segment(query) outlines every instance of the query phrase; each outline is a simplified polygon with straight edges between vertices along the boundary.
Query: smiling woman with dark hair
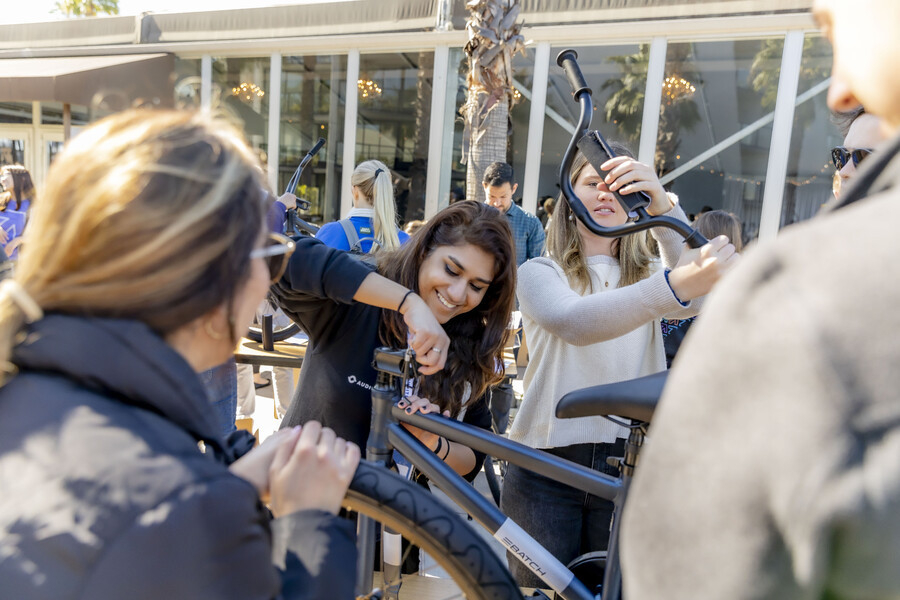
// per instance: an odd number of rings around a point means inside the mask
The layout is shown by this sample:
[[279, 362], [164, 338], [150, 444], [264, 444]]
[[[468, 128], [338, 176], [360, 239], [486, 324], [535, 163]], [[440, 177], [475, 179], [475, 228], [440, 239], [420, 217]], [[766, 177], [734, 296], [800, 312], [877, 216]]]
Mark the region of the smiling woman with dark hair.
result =
[[[423, 367], [417, 394], [409, 399], [413, 410], [438, 411], [484, 428], [490, 428], [490, 414], [482, 397], [490, 385], [500, 380], [496, 365], [502, 364], [502, 350], [513, 302], [515, 283], [515, 259], [510, 229], [503, 214], [486, 205], [470, 201], [457, 203], [439, 212], [405, 244], [393, 252], [380, 253], [376, 275], [374, 267], [311, 239], [301, 240], [282, 281], [273, 289], [283, 309], [309, 334], [310, 342], [297, 389], [282, 428], [318, 419], [346, 439], [365, 445], [370, 423], [371, 387], [375, 382], [375, 372], [371, 365], [375, 347], [383, 345], [405, 348], [409, 342]], [[464, 446], [416, 429], [415, 434], [460, 474], [473, 479], [484, 457]], [[445, 343], [422, 343], [419, 329], [422, 322], [434, 323], [450, 337]]]

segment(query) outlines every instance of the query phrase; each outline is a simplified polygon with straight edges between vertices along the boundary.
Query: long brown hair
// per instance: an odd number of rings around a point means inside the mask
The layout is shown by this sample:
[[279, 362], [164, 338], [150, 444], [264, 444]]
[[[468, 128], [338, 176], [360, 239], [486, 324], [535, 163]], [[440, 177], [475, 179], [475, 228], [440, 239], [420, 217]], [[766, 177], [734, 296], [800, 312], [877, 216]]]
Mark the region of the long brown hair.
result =
[[[43, 311], [139, 320], [163, 336], [230, 301], [247, 277], [251, 266], [249, 255], [263, 229], [264, 185], [257, 160], [234, 127], [197, 112], [130, 110], [99, 120], [70, 142], [51, 168], [41, 202], [36, 205], [24, 237], [28, 249], [19, 260], [14, 278]], [[9, 296], [0, 296], [0, 365], [7, 360], [15, 336], [24, 323], [24, 316]]]
[[0, 210], [7, 210], [11, 201], [15, 199], [15, 210], [20, 210], [22, 201], [28, 199], [33, 206], [35, 199], [35, 188], [30, 174], [22, 165], [5, 165], [0, 168], [0, 173], [6, 172], [10, 174], [13, 180], [13, 191], [7, 190], [0, 195]]
[[[556, 203], [548, 234], [547, 245], [549, 256], [561, 266], [571, 286], [581, 294], [593, 292], [590, 274], [577, 225], [577, 220], [565, 197], [561, 193]], [[614, 256], [619, 262], [621, 274], [618, 287], [624, 287], [642, 280], [649, 276], [651, 262], [656, 258], [648, 232], [638, 232], [615, 240], [612, 247]], [[576, 154], [570, 174], [570, 181], [574, 184], [589, 161], [580, 151]], [[617, 155], [634, 156], [628, 148], [615, 142], [609, 144]]]
[[[419, 273], [423, 261], [438, 247], [473, 244], [495, 258], [494, 277], [479, 305], [469, 312], [458, 315], [443, 325], [450, 339], [450, 347], [444, 370], [421, 379], [419, 394], [449, 411], [455, 417], [461, 409], [461, 402], [470, 384], [471, 399], [481, 396], [489, 386], [501, 380], [502, 351], [511, 312], [514, 307], [516, 265], [512, 235], [506, 217], [492, 207], [473, 201], [461, 201], [443, 209], [397, 250], [383, 254], [379, 260], [378, 270], [385, 276], [417, 292]], [[395, 311], [384, 311], [381, 332], [382, 343], [406, 346], [407, 329], [401, 314]]]

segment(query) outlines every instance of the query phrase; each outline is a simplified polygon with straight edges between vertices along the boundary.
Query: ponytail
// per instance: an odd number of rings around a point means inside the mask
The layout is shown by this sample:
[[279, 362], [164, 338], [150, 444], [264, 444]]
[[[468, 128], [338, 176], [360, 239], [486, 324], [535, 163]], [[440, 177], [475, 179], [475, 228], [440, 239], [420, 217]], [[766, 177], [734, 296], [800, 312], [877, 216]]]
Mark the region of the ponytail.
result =
[[374, 209], [374, 237], [377, 243], [372, 245], [370, 252], [374, 252], [378, 248], [385, 250], [394, 250], [400, 246], [396, 216], [396, 210], [390, 171], [382, 162], [375, 160], [369, 160], [358, 165], [351, 177], [351, 184], [357, 187], [367, 198], [371, 199]]

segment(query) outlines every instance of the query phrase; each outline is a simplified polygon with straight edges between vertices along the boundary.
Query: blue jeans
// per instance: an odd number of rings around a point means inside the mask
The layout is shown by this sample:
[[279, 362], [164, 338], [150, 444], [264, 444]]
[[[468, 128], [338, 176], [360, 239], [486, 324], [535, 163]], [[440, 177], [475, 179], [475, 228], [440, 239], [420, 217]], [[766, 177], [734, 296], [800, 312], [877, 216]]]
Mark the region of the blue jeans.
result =
[[[544, 477], [510, 463], [503, 483], [500, 509], [565, 565], [578, 556], [587, 552], [608, 549], [613, 508], [611, 502]], [[607, 474], [617, 476], [617, 469], [606, 464], [607, 456], [624, 456], [624, 440], [620, 439], [614, 444], [580, 444], [544, 450], [554, 455]], [[510, 570], [521, 587], [548, 587], [530, 569], [507, 553]]]
[[237, 406], [237, 371], [234, 359], [230, 359], [218, 367], [199, 373], [200, 377], [205, 387], [219, 425], [219, 430], [223, 438], [227, 438], [229, 434], [236, 431], [235, 421]]

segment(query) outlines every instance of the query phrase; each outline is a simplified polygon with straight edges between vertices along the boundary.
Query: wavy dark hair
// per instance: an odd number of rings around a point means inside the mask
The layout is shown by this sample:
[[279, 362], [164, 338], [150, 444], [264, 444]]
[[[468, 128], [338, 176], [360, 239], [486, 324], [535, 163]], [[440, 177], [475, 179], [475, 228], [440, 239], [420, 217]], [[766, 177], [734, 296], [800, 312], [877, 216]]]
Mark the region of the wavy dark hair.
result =
[[[450, 347], [444, 369], [433, 375], [421, 378], [419, 393], [456, 417], [460, 411], [467, 384], [471, 385], [471, 398], [478, 398], [492, 385], [503, 379], [496, 365], [502, 365], [502, 353], [510, 315], [514, 307], [516, 266], [513, 238], [506, 217], [493, 207], [473, 201], [462, 201], [449, 206], [437, 214], [398, 249], [381, 255], [378, 264], [378, 271], [386, 277], [418, 292], [419, 271], [425, 259], [438, 247], [471, 244], [480, 248], [495, 258], [494, 277], [479, 305], [469, 312], [458, 315], [443, 325], [450, 339]], [[400, 313], [393, 311], [384, 311], [379, 334], [383, 343], [394, 347], [406, 345], [407, 328]]]
[[29, 198], [32, 204], [35, 202], [35, 188], [30, 174], [22, 165], [4, 165], [0, 170], [0, 172], [6, 172], [10, 174], [13, 180], [13, 190], [0, 194], [0, 210], [7, 210], [9, 203], [15, 199], [15, 210], [20, 210], [22, 201]]

